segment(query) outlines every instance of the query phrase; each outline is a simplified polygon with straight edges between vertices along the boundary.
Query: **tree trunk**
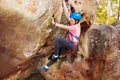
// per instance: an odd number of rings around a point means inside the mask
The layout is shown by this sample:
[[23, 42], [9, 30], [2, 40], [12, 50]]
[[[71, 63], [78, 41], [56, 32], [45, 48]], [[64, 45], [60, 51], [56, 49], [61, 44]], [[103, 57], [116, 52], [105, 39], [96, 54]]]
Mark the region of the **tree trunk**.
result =
[[119, 20], [120, 17], [120, 0], [119, 0], [119, 4], [118, 15], [118, 22], [120, 19]]

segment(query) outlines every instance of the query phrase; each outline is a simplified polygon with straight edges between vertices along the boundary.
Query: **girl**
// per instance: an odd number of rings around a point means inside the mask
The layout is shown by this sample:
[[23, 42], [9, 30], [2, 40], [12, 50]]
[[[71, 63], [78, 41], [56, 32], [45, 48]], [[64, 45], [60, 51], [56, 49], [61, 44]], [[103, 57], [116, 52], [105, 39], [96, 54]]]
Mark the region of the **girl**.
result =
[[[68, 19], [70, 24], [69, 25], [65, 25], [55, 22], [53, 18], [52, 23], [52, 24], [60, 28], [64, 29], [68, 31], [67, 38], [65, 38], [59, 37], [55, 38], [54, 43], [54, 55], [53, 53], [52, 57], [48, 63], [44, 65], [39, 68], [41, 70], [48, 70], [50, 66], [54, 63], [55, 63], [55, 62], [59, 57], [60, 55], [64, 53], [68, 50], [76, 46], [77, 46], [78, 42], [78, 38], [80, 34], [81, 30], [81, 28], [79, 22], [81, 19], [81, 15], [79, 13], [75, 12], [74, 12], [69, 15], [71, 16], [68, 15], [67, 19]], [[63, 5], [65, 6], [64, 3]]]

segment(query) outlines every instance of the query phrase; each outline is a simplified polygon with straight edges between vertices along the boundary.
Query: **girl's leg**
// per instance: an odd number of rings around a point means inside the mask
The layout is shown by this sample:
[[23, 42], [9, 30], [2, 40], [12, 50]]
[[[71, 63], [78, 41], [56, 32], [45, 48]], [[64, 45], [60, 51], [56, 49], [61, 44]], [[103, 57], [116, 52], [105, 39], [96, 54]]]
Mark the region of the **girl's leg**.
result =
[[[54, 53], [51, 59], [47, 64], [48, 68], [49, 67], [53, 64], [54, 64], [54, 63], [58, 58], [60, 54], [61, 56], [61, 54], [66, 52], [68, 49], [68, 40], [67, 39], [58, 37], [59, 38], [55, 38], [54, 45]], [[56, 57], [55, 58], [55, 56], [56, 56]]]
[[60, 53], [59, 51], [59, 55], [61, 55], [65, 53], [67, 53], [65, 52], [69, 49], [67, 48], [61, 48]]
[[[60, 50], [59, 57], [62, 53], [63, 54], [69, 49], [63, 48], [61, 48]], [[48, 68], [49, 67], [53, 64], [54, 64], [56, 60], [54, 61], [55, 60], [50, 60], [47, 64]]]
[[[64, 48], [60, 48], [59, 57], [62, 53], [63, 54], [69, 49]], [[56, 62], [56, 60], [54, 61], [55, 60], [50, 60], [47, 64], [48, 68], [49, 67]]]
[[54, 47], [55, 53], [53, 54], [58, 55], [59, 55], [60, 49], [60, 48], [67, 49], [68, 47], [68, 43], [69, 41], [67, 39], [59, 37], [55, 38], [54, 44]]
[[[47, 70], [51, 65], [55, 63], [55, 62], [58, 58], [61, 53], [66, 52], [66, 49], [69, 49], [70, 46], [72, 46], [68, 40], [67, 39], [58, 37], [59, 38], [55, 38], [54, 45], [54, 53], [51, 59], [47, 64], [42, 66], [41, 69], [43, 70]], [[60, 53], [60, 48], [62, 51]]]

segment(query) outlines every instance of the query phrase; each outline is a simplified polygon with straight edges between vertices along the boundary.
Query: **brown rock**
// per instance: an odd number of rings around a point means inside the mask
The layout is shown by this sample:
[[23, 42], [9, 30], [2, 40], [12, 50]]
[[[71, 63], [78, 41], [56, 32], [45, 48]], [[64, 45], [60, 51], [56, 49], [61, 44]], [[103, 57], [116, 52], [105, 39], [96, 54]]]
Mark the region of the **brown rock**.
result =
[[[37, 53], [38, 50], [42, 47], [46, 45], [47, 52], [44, 54], [48, 54], [52, 47], [47, 45], [51, 45], [52, 44], [51, 39], [52, 41], [55, 36], [55, 35], [59, 35], [60, 31], [58, 31], [58, 33], [52, 35], [51, 33], [54, 33], [55, 29], [54, 26], [51, 25], [51, 19], [53, 14], [55, 15], [57, 21], [59, 22], [61, 17], [62, 11], [62, 2], [59, 0], [52, 0], [54, 1], [48, 0], [42, 0], [44, 1], [34, 0], [29, 1], [21, 0], [18, 1], [14, 0], [0, 0], [0, 79], [19, 70], [20, 70], [24, 67], [20, 68], [21, 65], [26, 63], [26, 66], [28, 66], [30, 58]], [[55, 13], [58, 12], [60, 13]]]
[[117, 28], [117, 29], [119, 33], [119, 38], [118, 36], [119, 40], [118, 38], [119, 42], [119, 51], [120, 49], [120, 21], [117, 21], [112, 24], [112, 25]]
[[[64, 35], [60, 33], [65, 33], [60, 29], [58, 30], [51, 25], [51, 19], [54, 14], [56, 21], [60, 22], [61, 18], [62, 12], [62, 1], [60, 0], [40, 0], [42, 1], [36, 0], [32, 0], [28, 2], [27, 0], [0, 0], [0, 79], [2, 79], [6, 76], [6, 80], [14, 80], [18, 79], [18, 78], [22, 80], [30, 74], [30, 72], [39, 66], [48, 61], [46, 56], [50, 53], [54, 52], [53, 51], [53, 42], [52, 42], [55, 36], [64, 36]], [[84, 57], [82, 58], [78, 55], [74, 62], [72, 64], [67, 61], [64, 61], [61, 65], [60, 70], [56, 69], [56, 67], [58, 67], [60, 61], [59, 61], [52, 66], [47, 72], [40, 72], [43, 77], [47, 80], [119, 80], [120, 72], [120, 58], [118, 46], [119, 46], [118, 41], [119, 36], [117, 31], [114, 27], [107, 25], [93, 25], [93, 24], [95, 17], [95, 12], [97, 7], [97, 3], [95, 0], [89, 1], [91, 0], [75, 0], [76, 8], [76, 10], [82, 13], [82, 23], [81, 21], [82, 32], [80, 40], [81, 41], [80, 52]]]
[[[101, 25], [94, 25], [89, 29], [85, 35], [84, 41], [82, 47], [80, 48], [85, 48], [80, 50], [84, 52], [82, 52], [85, 57], [85, 59], [82, 64], [84, 64], [88, 65], [88, 69], [87, 70], [83, 65], [82, 69], [82, 73], [85, 74], [85, 78], [87, 79], [84, 80], [117, 80], [120, 74], [119, 65], [120, 64], [119, 59], [120, 59], [118, 51], [119, 50], [118, 45], [118, 35], [119, 37], [117, 30], [118, 29], [116, 29], [112, 26], [107, 25], [103, 25], [99, 24]], [[86, 78], [86, 73], [87, 72], [88, 74]], [[85, 70], [87, 71], [85, 72]]]

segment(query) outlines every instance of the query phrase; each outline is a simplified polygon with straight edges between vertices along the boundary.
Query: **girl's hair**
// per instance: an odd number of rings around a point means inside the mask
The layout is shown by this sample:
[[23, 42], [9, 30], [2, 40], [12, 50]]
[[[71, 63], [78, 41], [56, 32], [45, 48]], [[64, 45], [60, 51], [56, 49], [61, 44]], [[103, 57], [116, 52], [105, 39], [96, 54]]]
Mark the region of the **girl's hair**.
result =
[[75, 24], [78, 24], [79, 22], [80, 21], [73, 19], [75, 20]]

